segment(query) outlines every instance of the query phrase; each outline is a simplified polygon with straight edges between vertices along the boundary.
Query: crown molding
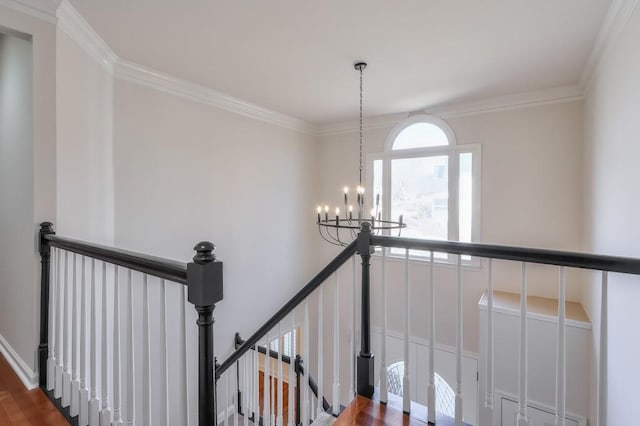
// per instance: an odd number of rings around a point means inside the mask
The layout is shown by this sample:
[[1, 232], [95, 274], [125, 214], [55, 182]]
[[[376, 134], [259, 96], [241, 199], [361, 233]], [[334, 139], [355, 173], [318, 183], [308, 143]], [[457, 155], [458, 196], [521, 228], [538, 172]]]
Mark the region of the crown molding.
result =
[[640, 0], [613, 0], [606, 14], [592, 50], [580, 79], [579, 87], [584, 94], [590, 89], [593, 79], [603, 58], [607, 55], [613, 43], [621, 34], [636, 8]]
[[[560, 87], [486, 99], [481, 101], [438, 106], [408, 113], [382, 115], [366, 118], [364, 128], [368, 130], [391, 127], [401, 121], [415, 114], [429, 114], [444, 118], [467, 116], [486, 113], [510, 110], [580, 100], [584, 97], [578, 86], [562, 86]], [[325, 125], [318, 129], [318, 136], [327, 136], [358, 131], [359, 125], [357, 120]]]
[[231, 112], [307, 134], [315, 135], [317, 132], [315, 126], [303, 120], [265, 108], [260, 106], [225, 94], [210, 88], [168, 75], [119, 58], [114, 65], [114, 76], [120, 79], [142, 85], [159, 91], [218, 108]]
[[41, 20], [55, 24], [56, 22], [56, 11], [59, 2], [55, 0], [0, 0], [0, 5], [17, 11]]
[[[145, 86], [166, 93], [184, 98], [262, 121], [308, 134], [317, 134], [314, 126], [300, 119], [277, 112], [233, 97], [204, 86], [199, 85], [143, 66], [119, 57], [71, 4], [67, 0], [63, 0], [57, 10], [57, 16], [58, 28], [64, 32], [73, 40], [89, 55], [117, 78]], [[0, 0], [2, 2], [15, 0]]]
[[64, 32], [82, 48], [86, 53], [109, 71], [113, 72], [113, 65], [119, 57], [116, 54], [71, 4], [67, 0], [63, 0], [57, 10], [58, 28]]

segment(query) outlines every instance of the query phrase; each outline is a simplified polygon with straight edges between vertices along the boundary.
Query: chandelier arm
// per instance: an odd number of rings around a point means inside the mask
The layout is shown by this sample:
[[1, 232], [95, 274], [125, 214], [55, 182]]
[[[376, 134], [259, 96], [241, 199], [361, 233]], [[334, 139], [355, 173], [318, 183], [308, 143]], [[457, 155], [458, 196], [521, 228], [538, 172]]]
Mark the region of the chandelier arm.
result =
[[[325, 240], [336, 246], [344, 246], [344, 244], [333, 236], [330, 231], [330, 227], [328, 226], [323, 226], [326, 235]], [[339, 233], [339, 230], [335, 231]]]
[[336, 240], [337, 240], [339, 244], [343, 245], [342, 241], [340, 239], [340, 228], [338, 227], [336, 227]]
[[322, 238], [327, 242], [333, 245], [337, 245], [336, 243], [326, 237], [325, 236], [322, 231], [322, 229], [325, 227], [320, 224], [319, 225], [319, 232]]

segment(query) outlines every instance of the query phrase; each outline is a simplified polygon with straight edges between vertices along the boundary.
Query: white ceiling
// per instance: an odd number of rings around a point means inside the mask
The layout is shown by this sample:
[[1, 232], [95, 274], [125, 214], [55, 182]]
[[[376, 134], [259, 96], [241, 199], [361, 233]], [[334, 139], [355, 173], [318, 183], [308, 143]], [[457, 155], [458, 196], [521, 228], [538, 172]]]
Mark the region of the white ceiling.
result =
[[189, 0], [71, 0], [72, 4], [120, 57], [259, 105], [318, 124], [324, 124], [356, 118], [358, 105], [358, 76], [352, 65], [357, 58], [369, 62], [365, 75], [365, 114], [369, 116], [416, 110], [562, 86], [577, 85], [594, 44], [610, 0], [331, 0], [316, 1], [286, 0]]

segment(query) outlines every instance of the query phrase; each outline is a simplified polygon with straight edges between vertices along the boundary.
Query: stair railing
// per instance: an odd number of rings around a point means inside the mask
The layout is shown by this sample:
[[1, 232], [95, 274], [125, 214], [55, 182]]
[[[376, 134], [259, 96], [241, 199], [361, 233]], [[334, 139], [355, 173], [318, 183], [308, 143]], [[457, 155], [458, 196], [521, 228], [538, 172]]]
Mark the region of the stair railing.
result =
[[[82, 424], [135, 422], [135, 404], [128, 401], [127, 407], [121, 407], [122, 391], [129, 395], [137, 394], [134, 370], [134, 327], [126, 327], [125, 375], [120, 366], [120, 280], [123, 275], [127, 283], [128, 318], [134, 318], [132, 273], [142, 273], [143, 357], [150, 357], [148, 277], [162, 278], [162, 289], [169, 282], [182, 285], [184, 301], [193, 304], [198, 314], [198, 425], [216, 425], [219, 421], [249, 424], [250, 418], [242, 411], [257, 413], [263, 424], [284, 425], [308, 424], [325, 413], [336, 415], [345, 394], [370, 397], [374, 394], [375, 367], [371, 341], [371, 260], [376, 248], [381, 248], [381, 271], [383, 331], [381, 336], [380, 399], [384, 404], [389, 398], [386, 370], [386, 266], [388, 248], [404, 250], [404, 365], [402, 410], [412, 413], [409, 353], [411, 306], [410, 250], [422, 251], [429, 259], [426, 281], [429, 297], [428, 313], [429, 349], [427, 412], [424, 420], [437, 424], [434, 354], [436, 298], [434, 268], [435, 254], [445, 253], [456, 262], [456, 342], [455, 425], [463, 425], [462, 370], [463, 344], [463, 294], [462, 257], [467, 256], [488, 260], [487, 293], [488, 329], [486, 334], [487, 364], [480, 367], [486, 388], [484, 408], [493, 419], [495, 387], [493, 324], [493, 260], [517, 262], [521, 265], [517, 411], [516, 423], [520, 426], [528, 425], [528, 264], [552, 265], [559, 267], [555, 423], [563, 426], [567, 418], [566, 395], [567, 373], [566, 320], [566, 268], [581, 268], [601, 273], [600, 355], [598, 369], [598, 418], [600, 426], [605, 426], [606, 399], [607, 303], [608, 276], [610, 272], [640, 275], [640, 259], [485, 244], [426, 240], [372, 235], [369, 223], [363, 223], [358, 238], [340, 253], [263, 325], [220, 364], [214, 364], [213, 337], [213, 311], [216, 303], [222, 300], [222, 263], [215, 259], [212, 243], [197, 244], [193, 263], [186, 264], [56, 236], [50, 223], [44, 222], [40, 231], [40, 250], [42, 263], [41, 310], [39, 355], [40, 384], [60, 407], [70, 407], [70, 416], [78, 415]], [[303, 335], [302, 354], [307, 362], [306, 375], [311, 378], [312, 367], [317, 381], [307, 381], [316, 388], [315, 395], [299, 383], [303, 369], [285, 361], [282, 337], [299, 326]], [[149, 379], [154, 375], [143, 364], [143, 424], [150, 424]], [[355, 254], [361, 256], [360, 303], [360, 349], [356, 351], [357, 276]], [[289, 372], [289, 386], [296, 374], [296, 386], [302, 395], [294, 398], [293, 392], [288, 392], [288, 413], [284, 414], [283, 382], [286, 378], [284, 363]], [[350, 382], [346, 392], [341, 392], [340, 355], [348, 351]], [[325, 385], [325, 359], [331, 360], [325, 348], [333, 348], [333, 385]], [[184, 425], [195, 423], [189, 416], [189, 386], [186, 382]], [[342, 285], [340, 279], [347, 271], [340, 269], [352, 259], [352, 278]], [[340, 310], [350, 286], [351, 297], [348, 319]], [[327, 288], [334, 288], [334, 301], [325, 305], [324, 294]], [[332, 327], [333, 344], [325, 342], [325, 322]], [[261, 365], [258, 355], [261, 346], [270, 351]], [[113, 354], [113, 360], [102, 356], [102, 368], [97, 366], [99, 352]], [[183, 374], [188, 382], [186, 336]], [[344, 334], [348, 335], [348, 345], [338, 347]], [[108, 331], [113, 331], [113, 345], [107, 339]], [[90, 354], [91, 367], [87, 365], [86, 352]], [[278, 350], [270, 350], [275, 340]], [[333, 404], [326, 402], [331, 393]], [[103, 296], [97, 298], [98, 286]], [[165, 394], [167, 411], [170, 402]], [[107, 308], [114, 310], [109, 317]]]
[[[299, 406], [301, 398], [301, 378], [307, 376], [306, 384], [312, 392], [313, 397], [319, 399], [318, 391], [319, 391], [317, 382], [310, 373], [306, 374], [301, 355], [297, 355], [293, 358], [285, 354], [269, 349], [268, 353], [270, 358], [287, 365], [295, 374], [296, 378], [295, 391], [293, 392], [294, 404], [289, 404], [289, 406]], [[258, 417], [257, 411], [250, 408], [247, 410], [239, 410], [239, 414], [243, 416], [248, 416], [249, 420], [254, 421], [253, 419], [259, 418], [262, 423], [262, 417]], [[323, 395], [322, 400], [323, 411], [327, 412], [334, 413], [333, 407]], [[239, 377], [237, 377], [236, 385], [237, 393], [237, 401], [243, 401], [242, 396], [242, 390]], [[240, 333], [236, 333], [235, 340], [236, 348], [242, 345], [246, 341], [241, 338]], [[258, 346], [251, 349], [263, 355], [267, 355], [267, 348], [263, 346]], [[295, 410], [294, 414], [295, 424], [300, 424], [300, 410]], [[340, 407], [337, 407], [336, 416], [340, 411]]]
[[[213, 253], [214, 245], [208, 242], [197, 243], [193, 260], [189, 264], [57, 236], [50, 221], [40, 226], [41, 284], [40, 340], [38, 349], [39, 371], [39, 384], [53, 402], [67, 417], [81, 425], [128, 424], [170, 424], [172, 418], [183, 424], [196, 423], [190, 419], [190, 396], [188, 354], [198, 350], [198, 376], [197, 425], [211, 425], [216, 423], [216, 406], [214, 372], [213, 309], [223, 296], [222, 264]], [[181, 375], [185, 385], [183, 395], [177, 400], [170, 398], [169, 353], [173, 341], [181, 342]], [[198, 347], [189, 349], [187, 337], [193, 326], [187, 319], [186, 302], [193, 305], [197, 313]], [[169, 318], [167, 294], [169, 290], [178, 295], [179, 325], [177, 333], [171, 334], [174, 318]], [[154, 328], [162, 338], [160, 355], [165, 364], [159, 367], [152, 362], [151, 335]], [[150, 291], [160, 292], [163, 302], [152, 311], [160, 311], [162, 319], [159, 324], [151, 321]], [[135, 405], [136, 395], [142, 395], [143, 411], [136, 420]], [[164, 394], [152, 391], [151, 381], [161, 377], [160, 383]], [[142, 364], [135, 362], [135, 352], [142, 350]], [[126, 290], [127, 305], [123, 310], [121, 290]], [[142, 293], [142, 308], [135, 303], [137, 293]], [[175, 405], [181, 398], [184, 404], [179, 414]], [[141, 383], [135, 373], [138, 367], [143, 369]], [[152, 406], [164, 408], [164, 412], [152, 410]], [[133, 335], [141, 328], [143, 338]], [[136, 320], [140, 312], [142, 317], [141, 327]], [[121, 289], [123, 277], [127, 287]]]
[[[429, 256], [429, 272], [426, 282], [429, 296], [428, 317], [428, 342], [435, 342], [436, 301], [434, 273], [434, 253], [451, 254], [456, 262], [456, 347], [455, 426], [463, 425], [462, 372], [463, 344], [463, 299], [462, 256], [471, 256], [487, 260], [487, 293], [488, 329], [485, 335], [486, 365], [479, 366], [485, 385], [486, 399], [482, 403], [481, 409], [488, 412], [488, 424], [493, 424], [495, 387], [493, 304], [493, 259], [517, 262], [521, 265], [518, 370], [518, 387], [516, 425], [521, 426], [530, 425], [528, 411], [530, 401], [528, 395], [529, 352], [528, 337], [528, 283], [527, 264], [553, 265], [558, 267], [558, 315], [556, 347], [555, 424], [565, 426], [567, 419], [567, 356], [566, 333], [566, 268], [576, 268], [599, 272], [601, 276], [600, 354], [598, 368], [598, 426], [606, 426], [606, 419], [602, 414], [606, 411], [607, 347], [606, 343], [608, 274], [613, 272], [640, 275], [640, 259], [551, 250], [484, 244], [426, 240], [375, 235], [369, 235], [369, 240], [372, 247], [382, 248], [382, 272], [383, 316], [382, 349], [386, 348], [386, 274], [385, 270], [386, 250], [392, 248], [404, 250], [404, 278], [405, 295], [404, 318], [404, 349], [403, 410], [409, 414], [412, 409], [412, 397], [410, 391], [409, 374], [410, 307], [409, 250], [418, 250]], [[435, 392], [434, 343], [429, 344], [428, 390], [428, 422], [436, 425]], [[386, 366], [383, 354], [380, 376], [381, 401], [386, 403]], [[367, 231], [364, 225], [359, 238]]]

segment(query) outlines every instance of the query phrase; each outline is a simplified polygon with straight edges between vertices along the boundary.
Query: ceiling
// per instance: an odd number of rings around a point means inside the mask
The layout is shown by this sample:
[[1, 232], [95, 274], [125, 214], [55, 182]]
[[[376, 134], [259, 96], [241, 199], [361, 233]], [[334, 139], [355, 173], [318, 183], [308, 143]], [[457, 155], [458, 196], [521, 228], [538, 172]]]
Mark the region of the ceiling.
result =
[[356, 59], [370, 63], [365, 73], [365, 114], [369, 116], [411, 111], [563, 86], [577, 85], [592, 49], [611, 0], [448, 0], [334, 0], [312, 1], [290, 0], [198, 0], [182, 1], [160, 0], [70, 0], [73, 5], [121, 58], [206, 86], [232, 96], [317, 124], [325, 124], [357, 118], [358, 105], [358, 76], [352, 65]]

